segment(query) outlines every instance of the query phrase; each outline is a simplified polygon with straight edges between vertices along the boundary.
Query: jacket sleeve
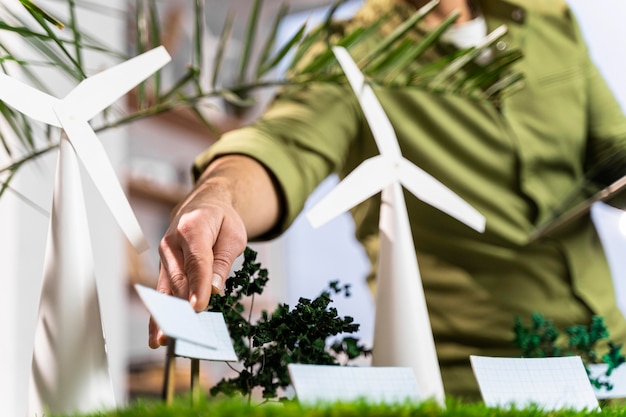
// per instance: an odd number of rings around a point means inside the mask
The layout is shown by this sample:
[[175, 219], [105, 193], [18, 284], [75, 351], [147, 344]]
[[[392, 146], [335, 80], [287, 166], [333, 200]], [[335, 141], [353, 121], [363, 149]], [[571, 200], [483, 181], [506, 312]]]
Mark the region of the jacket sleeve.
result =
[[343, 165], [348, 154], [349, 149], [361, 129], [359, 105], [346, 85], [326, 83], [312, 83], [301, 87], [287, 89], [279, 95], [264, 113], [262, 117], [249, 126], [228, 132], [196, 159], [194, 165], [194, 172], [199, 173], [213, 160], [220, 156], [230, 154], [243, 154], [251, 157], [262, 163], [276, 179], [283, 198], [285, 215], [275, 233], [284, 231], [301, 211], [307, 198], [320, 182]]

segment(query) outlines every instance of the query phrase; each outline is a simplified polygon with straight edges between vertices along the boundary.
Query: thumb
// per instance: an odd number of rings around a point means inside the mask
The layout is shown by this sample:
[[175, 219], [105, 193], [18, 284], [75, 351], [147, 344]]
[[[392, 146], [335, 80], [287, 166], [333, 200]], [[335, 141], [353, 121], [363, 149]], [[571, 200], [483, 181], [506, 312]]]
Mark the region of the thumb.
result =
[[218, 293], [223, 290], [225, 282], [229, 275], [233, 264], [238, 257], [242, 254], [245, 249], [246, 245], [245, 239], [230, 239], [226, 240], [218, 240], [214, 246], [213, 251], [213, 256], [212, 293]]

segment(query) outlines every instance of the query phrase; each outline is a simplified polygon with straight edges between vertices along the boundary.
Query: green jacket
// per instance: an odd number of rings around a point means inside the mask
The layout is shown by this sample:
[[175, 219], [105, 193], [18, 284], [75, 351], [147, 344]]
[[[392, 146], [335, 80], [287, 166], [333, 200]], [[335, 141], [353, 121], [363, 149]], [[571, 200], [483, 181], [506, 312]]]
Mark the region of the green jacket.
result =
[[[575, 186], [589, 165], [618, 149], [626, 149], [626, 120], [614, 98], [592, 62], [572, 14], [561, 0], [479, 0], [490, 31], [504, 23], [509, 31], [498, 49], [521, 48], [525, 57], [515, 67], [525, 75], [524, 88], [504, 98], [499, 104], [409, 88], [399, 89], [377, 87], [375, 91], [396, 130], [403, 154], [449, 187], [487, 217], [486, 230], [482, 235], [408, 194], [406, 199], [446, 391], [460, 396], [477, 393], [467, 357], [471, 354], [520, 356], [512, 344], [514, 316], [528, 320], [533, 312], [540, 312], [560, 327], [588, 322], [592, 314], [604, 315], [613, 339], [626, 343], [626, 322], [616, 305], [609, 268], [599, 239], [588, 216], [551, 237], [529, 243], [529, 234]], [[277, 178], [286, 200], [284, 221], [280, 226], [283, 231], [300, 212], [309, 193], [333, 171], [343, 177], [364, 160], [378, 153], [359, 106], [347, 86], [324, 84], [285, 91], [255, 124], [226, 134], [195, 161], [199, 170], [216, 156], [231, 153], [245, 153], [261, 161]], [[353, 210], [358, 237], [374, 260], [376, 255], [379, 202], [379, 195]], [[414, 11], [409, 6], [386, 0], [370, 0], [348, 25], [366, 25], [394, 6], [397, 19], [381, 29], [381, 37]]]

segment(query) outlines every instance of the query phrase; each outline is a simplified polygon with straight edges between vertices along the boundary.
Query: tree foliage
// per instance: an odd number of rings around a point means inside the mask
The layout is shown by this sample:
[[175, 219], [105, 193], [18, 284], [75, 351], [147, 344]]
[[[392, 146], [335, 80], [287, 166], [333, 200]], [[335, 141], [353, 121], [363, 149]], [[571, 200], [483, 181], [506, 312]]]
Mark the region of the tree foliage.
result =
[[[219, 381], [211, 390], [212, 395], [223, 394], [230, 395], [241, 394], [249, 398], [256, 387], [261, 388], [263, 398], [272, 399], [279, 396], [279, 390], [287, 387], [290, 383], [287, 365], [291, 363], [335, 365], [342, 363], [346, 364], [358, 357], [369, 354], [370, 350], [361, 344], [357, 338], [349, 336], [360, 328], [350, 316], [340, 317], [336, 308], [331, 306], [335, 295], [350, 296], [349, 285], [341, 285], [335, 281], [315, 299], [300, 298], [297, 304], [292, 308], [287, 304], [279, 304], [273, 312], [262, 311], [257, 321], [252, 321], [252, 309], [255, 297], [262, 293], [268, 281], [268, 273], [256, 260], [256, 252], [249, 248], [244, 251], [244, 261], [241, 269], [226, 281], [224, 295], [212, 295], [211, 310], [223, 313], [237, 354], [243, 366], [236, 377]], [[245, 301], [252, 301], [248, 312], [244, 305]]]

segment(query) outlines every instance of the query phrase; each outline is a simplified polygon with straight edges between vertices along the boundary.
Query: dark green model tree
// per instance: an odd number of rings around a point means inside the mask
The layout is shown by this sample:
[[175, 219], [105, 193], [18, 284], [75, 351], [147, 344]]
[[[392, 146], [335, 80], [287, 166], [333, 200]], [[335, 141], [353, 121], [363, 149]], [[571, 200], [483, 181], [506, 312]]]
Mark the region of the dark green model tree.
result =
[[[563, 334], [555, 328], [553, 322], [537, 312], [531, 316], [531, 325], [525, 326], [519, 316], [515, 318], [514, 331], [515, 335], [514, 344], [521, 349], [522, 356], [532, 358], [545, 357], [580, 356], [590, 377], [590, 381], [594, 387], [611, 390], [613, 387], [608, 378], [617, 367], [624, 363], [626, 359], [621, 350], [622, 346], [607, 340], [609, 336], [609, 331], [602, 317], [594, 316], [588, 325], [573, 325], [565, 329]], [[588, 364], [606, 363], [608, 366], [604, 376], [591, 377]], [[606, 346], [604, 354], [600, 353], [602, 346]]]
[[[230, 395], [241, 394], [251, 399], [252, 390], [260, 388], [264, 399], [277, 398], [280, 394], [279, 389], [287, 387], [290, 383], [287, 365], [291, 363], [332, 365], [347, 364], [351, 360], [370, 353], [369, 349], [360, 344], [358, 339], [349, 335], [358, 330], [359, 325], [353, 322], [353, 317], [339, 317], [336, 308], [330, 306], [334, 295], [342, 294], [349, 297], [349, 285], [340, 285], [336, 280], [314, 300], [300, 298], [294, 309], [286, 304], [279, 304], [273, 312], [262, 311], [259, 319], [253, 323], [251, 312], [255, 296], [261, 294], [268, 281], [268, 273], [256, 260], [256, 253], [248, 247], [244, 253], [244, 262], [240, 270], [227, 280], [224, 295], [212, 295], [211, 310], [223, 313], [237, 354], [243, 367], [234, 378], [221, 380], [211, 390], [212, 395], [223, 394]], [[252, 304], [246, 313], [243, 302], [249, 298]], [[333, 343], [327, 343], [330, 337], [337, 337]]]

